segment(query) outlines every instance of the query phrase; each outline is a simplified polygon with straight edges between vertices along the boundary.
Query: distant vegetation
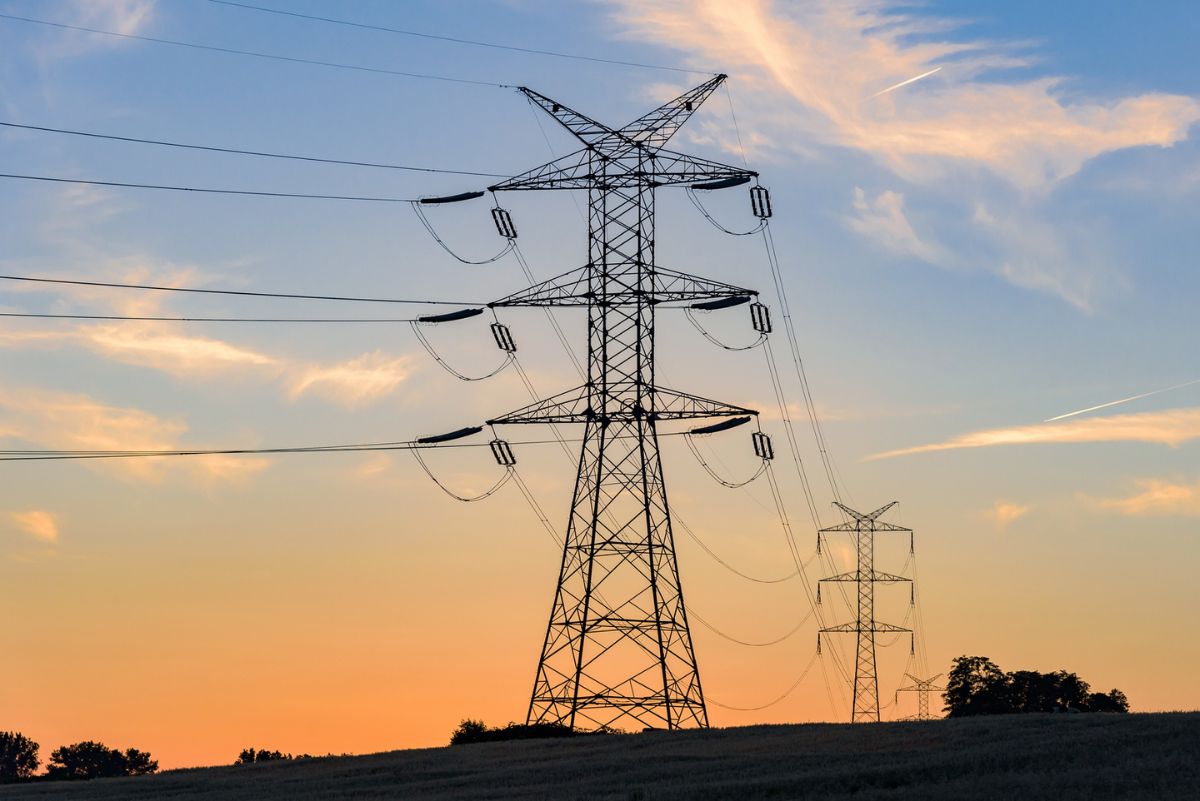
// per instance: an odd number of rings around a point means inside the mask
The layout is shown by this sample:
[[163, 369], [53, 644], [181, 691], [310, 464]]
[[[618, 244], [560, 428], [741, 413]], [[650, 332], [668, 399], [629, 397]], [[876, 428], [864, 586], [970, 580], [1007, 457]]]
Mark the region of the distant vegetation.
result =
[[[259, 749], [249, 748], [242, 750], [233, 765], [241, 765], [277, 761], [283, 761], [292, 760], [296, 757], [289, 753], [285, 753], [275, 750]], [[305, 754], [298, 758], [309, 758], [310, 755]]]
[[482, 721], [467, 719], [461, 722], [451, 735], [450, 744], [457, 745], [486, 742], [567, 737], [583, 734], [565, 725], [556, 723], [520, 724], [511, 722], [503, 727], [489, 727]]
[[1126, 713], [1130, 710], [1128, 700], [1120, 690], [1114, 689], [1107, 693], [1091, 692], [1089, 684], [1075, 674], [1062, 670], [1050, 673], [1031, 671], [1004, 672], [986, 656], [962, 656], [954, 659], [944, 695], [948, 717], [1019, 713], [1056, 712], [1093, 712]]
[[0, 782], [8, 783], [38, 779], [55, 780], [81, 780], [149, 775], [158, 771], [158, 764], [149, 753], [130, 748], [124, 751], [110, 748], [99, 742], [87, 741], [60, 747], [53, 751], [44, 776], [34, 776], [39, 764], [39, 744], [16, 732], [0, 732]]

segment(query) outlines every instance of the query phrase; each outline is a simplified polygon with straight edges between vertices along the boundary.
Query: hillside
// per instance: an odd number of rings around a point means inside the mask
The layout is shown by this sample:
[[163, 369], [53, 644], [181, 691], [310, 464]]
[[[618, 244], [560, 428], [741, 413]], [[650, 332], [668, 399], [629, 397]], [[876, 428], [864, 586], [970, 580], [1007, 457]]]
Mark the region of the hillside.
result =
[[1132, 799], [1194, 798], [1200, 778], [1200, 713], [1126, 715], [1031, 715], [859, 726], [832, 724], [763, 726], [718, 730], [489, 744], [403, 751], [301, 762], [172, 771], [154, 777], [74, 783], [38, 783], [0, 788], [0, 799], [171, 799], [245, 801], [328, 799], [609, 799], [627, 801], [710, 799], [914, 799], [929, 801], [1052, 798], [1058, 801], [1111, 798]]

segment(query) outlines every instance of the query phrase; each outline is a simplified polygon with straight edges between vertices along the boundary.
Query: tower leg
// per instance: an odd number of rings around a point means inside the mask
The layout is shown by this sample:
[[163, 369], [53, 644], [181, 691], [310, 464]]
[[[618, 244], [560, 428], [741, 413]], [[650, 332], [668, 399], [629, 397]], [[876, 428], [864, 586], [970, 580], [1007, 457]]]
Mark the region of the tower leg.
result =
[[707, 716], [683, 602], [654, 423], [645, 419], [586, 423], [586, 427], [559, 580], [527, 717], [530, 723], [555, 722], [582, 729], [628, 729], [707, 726]]

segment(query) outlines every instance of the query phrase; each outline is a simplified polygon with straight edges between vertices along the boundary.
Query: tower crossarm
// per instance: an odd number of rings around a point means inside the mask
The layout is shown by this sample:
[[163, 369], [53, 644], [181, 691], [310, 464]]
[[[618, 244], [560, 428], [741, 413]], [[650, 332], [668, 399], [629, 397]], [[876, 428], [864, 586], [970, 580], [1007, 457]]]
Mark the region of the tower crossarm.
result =
[[861, 581], [871, 581], [875, 583], [892, 583], [911, 582], [913, 579], [897, 575], [876, 571], [865, 577], [861, 576], [856, 572], [849, 572], [819, 579], [822, 582], [844, 582], [853, 583]]
[[588, 146], [593, 146], [605, 140], [619, 141], [629, 145], [633, 144], [632, 139], [622, 131], [617, 131], [563, 104], [527, 87], [518, 87], [519, 91], [533, 103], [551, 116], [561, 125], [584, 144]]
[[744, 296], [758, 296], [757, 291], [662, 268], [654, 268], [652, 278], [653, 290], [649, 296], [632, 281], [624, 288], [609, 287], [602, 296], [594, 290], [594, 272], [590, 264], [531, 286], [489, 304], [493, 308], [508, 307], [618, 305], [659, 304]]
[[601, 414], [589, 406], [589, 387], [584, 385], [547, 398], [487, 421], [487, 425], [550, 423], [580, 423], [621, 420], [628, 421], [641, 419], [670, 420], [757, 415], [757, 411], [661, 387], [654, 387], [648, 397], [652, 398], [651, 409], [644, 409], [628, 404], [622, 409]]
[[619, 134], [637, 142], [642, 143], [656, 149], [663, 147], [699, 107], [727, 78], [726, 74], [719, 74], [670, 101], [656, 108], [621, 128]]
[[868, 623], [849, 622], [819, 629], [821, 633], [911, 633], [912, 629], [878, 621], [872, 621]]

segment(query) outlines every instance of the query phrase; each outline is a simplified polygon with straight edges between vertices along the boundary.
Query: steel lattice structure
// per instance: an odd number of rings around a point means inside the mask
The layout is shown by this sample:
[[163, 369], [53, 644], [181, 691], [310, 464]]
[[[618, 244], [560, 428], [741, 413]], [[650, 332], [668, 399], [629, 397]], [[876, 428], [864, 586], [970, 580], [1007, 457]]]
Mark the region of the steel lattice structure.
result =
[[897, 689], [897, 699], [899, 692], [916, 692], [918, 696], [918, 711], [916, 715], [904, 719], [911, 720], [924, 721], [934, 719], [929, 710], [929, 694], [933, 692], [944, 691], [945, 687], [933, 686], [942, 673], [926, 679], [921, 679], [906, 672], [904, 676], [912, 682], [912, 686], [902, 686]]
[[820, 629], [818, 635], [818, 651], [820, 651], [820, 633], [856, 633], [856, 658], [851, 721], [856, 722], [878, 722], [880, 713], [876, 659], [876, 646], [875, 635], [879, 633], [912, 633], [911, 629], [875, 620], [874, 607], [874, 585], [880, 583], [911, 582], [910, 578], [881, 572], [874, 570], [874, 536], [876, 532], [906, 532], [910, 534], [910, 551], [912, 530], [907, 528], [879, 521], [879, 517], [898, 503], [894, 501], [868, 514], [860, 513], [840, 503], [835, 504], [851, 519], [846, 522], [822, 529], [818, 532], [818, 537], [828, 533], [853, 533], [856, 541], [856, 570], [820, 579], [821, 582], [842, 582], [855, 583], [857, 590], [856, 599], [857, 615], [855, 621]]
[[752, 291], [655, 266], [655, 191], [660, 187], [716, 182], [745, 183], [757, 173], [669, 151], [664, 146], [726, 77], [719, 75], [621, 128], [610, 128], [532, 90], [520, 90], [582, 143], [582, 149], [488, 188], [492, 191], [572, 189], [588, 191], [588, 264], [495, 302], [493, 306], [585, 306], [588, 318], [587, 383], [491, 420], [488, 424], [580, 423], [584, 432], [558, 582], [528, 711], [527, 722], [555, 722], [582, 729], [707, 726], [708, 719], [682, 594], [656, 429], [657, 421], [756, 414], [750, 410], [658, 386], [655, 381], [655, 309], [660, 304], [754, 295]]

